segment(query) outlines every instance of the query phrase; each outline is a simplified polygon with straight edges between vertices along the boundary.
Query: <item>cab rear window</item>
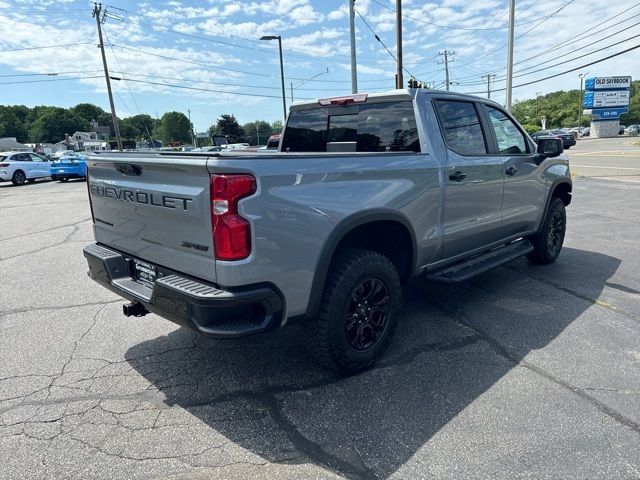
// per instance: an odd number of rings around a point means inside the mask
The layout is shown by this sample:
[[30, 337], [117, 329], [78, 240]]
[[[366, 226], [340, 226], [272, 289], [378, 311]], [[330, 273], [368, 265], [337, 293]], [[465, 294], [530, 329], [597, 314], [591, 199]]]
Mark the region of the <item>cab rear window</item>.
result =
[[353, 152], [391, 152], [395, 151], [420, 152], [420, 146], [412, 101], [399, 101], [397, 102], [384, 102], [343, 107], [331, 107], [293, 111], [289, 118], [283, 139], [282, 151], [299, 152], [324, 152], [328, 151]]

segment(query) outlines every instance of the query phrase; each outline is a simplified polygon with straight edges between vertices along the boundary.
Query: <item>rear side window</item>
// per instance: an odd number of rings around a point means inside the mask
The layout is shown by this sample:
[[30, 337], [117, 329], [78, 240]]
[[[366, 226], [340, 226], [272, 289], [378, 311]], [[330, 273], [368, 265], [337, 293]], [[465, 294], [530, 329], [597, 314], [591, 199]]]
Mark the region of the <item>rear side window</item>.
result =
[[282, 150], [294, 152], [327, 152], [327, 143], [331, 147], [341, 143], [344, 147], [339, 149], [329, 148], [332, 151], [382, 152], [399, 151], [421, 152], [412, 101], [401, 101], [399, 102], [384, 102], [349, 106], [347, 113], [339, 107], [317, 108], [319, 109], [292, 111], [284, 135]]
[[436, 101], [437, 109], [447, 145], [454, 151], [465, 156], [483, 155], [487, 153], [487, 149], [485, 140], [476, 108], [474, 104], [470, 102], [458, 101]]
[[328, 114], [326, 109], [312, 109], [292, 112], [287, 123], [283, 139], [282, 151], [288, 149], [292, 152], [322, 152], [326, 151]]

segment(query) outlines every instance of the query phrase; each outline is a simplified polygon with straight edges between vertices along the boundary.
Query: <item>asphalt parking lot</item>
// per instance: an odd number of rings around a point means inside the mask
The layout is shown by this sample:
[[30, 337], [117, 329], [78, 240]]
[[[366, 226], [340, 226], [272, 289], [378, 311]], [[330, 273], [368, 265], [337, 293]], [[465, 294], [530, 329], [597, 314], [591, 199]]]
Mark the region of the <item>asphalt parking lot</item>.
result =
[[[304, 350], [304, 330], [298, 326], [247, 339], [220, 341], [202, 338], [152, 314], [135, 320], [121, 315], [122, 300], [87, 279], [82, 247], [93, 240], [85, 182], [39, 182], [21, 187], [0, 185], [0, 478], [190, 479], [229, 478], [485, 478], [640, 479], [640, 184], [633, 181], [640, 172], [640, 148], [627, 143], [583, 141], [568, 152], [577, 172], [565, 246], [556, 264], [538, 268], [521, 259], [455, 287], [418, 280], [405, 287], [401, 323], [390, 351], [372, 371], [344, 379], [320, 369]], [[608, 161], [606, 175], [581, 166]], [[618, 147], [628, 153], [609, 156]]]

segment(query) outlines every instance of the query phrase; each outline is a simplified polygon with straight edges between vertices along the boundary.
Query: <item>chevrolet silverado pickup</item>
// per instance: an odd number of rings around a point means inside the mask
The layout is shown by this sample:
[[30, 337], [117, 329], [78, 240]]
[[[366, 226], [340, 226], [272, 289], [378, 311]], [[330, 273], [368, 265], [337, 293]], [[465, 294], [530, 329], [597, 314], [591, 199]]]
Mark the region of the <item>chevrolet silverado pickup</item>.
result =
[[398, 324], [402, 284], [414, 276], [426, 276], [434, 281], [459, 282], [522, 256], [539, 265], [553, 262], [561, 251], [566, 227], [566, 207], [571, 201], [572, 181], [560, 139], [540, 137], [536, 145], [509, 112], [490, 100], [446, 92], [412, 89], [328, 98], [292, 105], [277, 153], [267, 156], [252, 152], [125, 152], [101, 152], [88, 159], [88, 188], [96, 242], [84, 248], [91, 278], [130, 301], [122, 307], [126, 316], [140, 316], [152, 312], [208, 336], [233, 337], [255, 334], [302, 321], [308, 333], [310, 350], [324, 365], [347, 374], [369, 368], [387, 349]]

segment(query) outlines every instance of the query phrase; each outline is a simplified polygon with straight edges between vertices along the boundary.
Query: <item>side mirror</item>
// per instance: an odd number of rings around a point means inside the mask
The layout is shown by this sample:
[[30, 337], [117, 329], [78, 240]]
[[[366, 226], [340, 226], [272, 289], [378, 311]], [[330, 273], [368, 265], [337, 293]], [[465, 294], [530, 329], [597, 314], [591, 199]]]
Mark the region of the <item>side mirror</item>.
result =
[[547, 158], [551, 158], [556, 157], [563, 153], [563, 143], [561, 139], [554, 137], [539, 137], [536, 141], [537, 145], [537, 153], [540, 157]]

